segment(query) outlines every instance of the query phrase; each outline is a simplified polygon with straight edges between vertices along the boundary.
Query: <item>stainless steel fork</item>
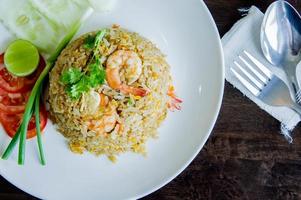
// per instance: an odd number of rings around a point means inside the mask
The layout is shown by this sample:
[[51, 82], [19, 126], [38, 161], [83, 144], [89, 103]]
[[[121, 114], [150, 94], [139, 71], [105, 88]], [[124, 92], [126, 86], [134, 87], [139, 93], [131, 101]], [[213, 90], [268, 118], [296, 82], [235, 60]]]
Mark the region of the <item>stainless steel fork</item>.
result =
[[252, 55], [246, 51], [243, 51], [237, 58], [234, 62], [234, 67], [230, 68], [232, 72], [243, 85], [254, 95], [266, 104], [272, 106], [280, 107], [281, 106], [289, 107], [301, 115], [301, 106], [294, 102], [290, 94], [288, 86], [280, 79], [276, 76], [266, 67]]

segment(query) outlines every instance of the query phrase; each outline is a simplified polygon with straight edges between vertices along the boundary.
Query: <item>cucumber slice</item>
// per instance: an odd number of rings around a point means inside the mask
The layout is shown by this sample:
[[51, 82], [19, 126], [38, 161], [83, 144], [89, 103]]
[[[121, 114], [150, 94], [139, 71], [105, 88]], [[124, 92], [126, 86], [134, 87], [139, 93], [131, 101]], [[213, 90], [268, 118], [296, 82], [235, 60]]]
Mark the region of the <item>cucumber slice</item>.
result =
[[17, 76], [25, 76], [29, 75], [35, 71], [38, 66], [40, 57], [39, 54], [38, 50], [33, 44], [28, 41], [19, 39], [11, 43], [8, 47], [4, 55], [4, 62], [6, 67], [8, 71]]
[[5, 27], [19, 38], [27, 40], [36, 45], [41, 52], [46, 58], [56, 50], [58, 42], [62, 40], [67, 32], [80, 24], [91, 14], [93, 9], [90, 6], [88, 0], [0, 0], [0, 20]]
[[26, 0], [0, 0], [0, 19], [5, 26], [13, 33], [19, 38], [27, 40], [31, 42], [37, 46], [41, 51], [45, 52], [50, 53], [54, 51], [58, 42], [62, 37], [65, 30], [59, 27], [52, 21], [42, 15], [42, 14], [32, 7], [30, 3]]
[[[33, 7], [35, 7], [38, 11], [57, 24], [68, 29], [68, 28], [72, 27], [75, 23], [79, 21], [82, 15], [84, 15], [85, 11], [88, 9], [89, 5], [88, 3], [80, 5], [77, 4], [70, 0], [29, 0]], [[87, 0], [82, 0], [80, 1], [84, 2]]]
[[116, 3], [116, 0], [88, 0], [92, 8], [97, 11], [102, 12], [106, 12], [111, 11], [114, 7]]

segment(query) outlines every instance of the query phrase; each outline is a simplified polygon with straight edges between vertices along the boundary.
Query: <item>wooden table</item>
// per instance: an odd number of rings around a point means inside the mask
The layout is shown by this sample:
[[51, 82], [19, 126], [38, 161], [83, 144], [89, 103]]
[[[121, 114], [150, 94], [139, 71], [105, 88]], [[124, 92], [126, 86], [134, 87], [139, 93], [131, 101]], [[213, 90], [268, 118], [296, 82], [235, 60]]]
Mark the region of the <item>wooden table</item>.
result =
[[[301, 199], [301, 128], [297, 127], [294, 133], [294, 143], [289, 145], [279, 133], [279, 122], [274, 119], [264, 112], [230, 85], [226, 83], [223, 103], [220, 115], [214, 130], [206, 145], [201, 152], [188, 168], [169, 184], [156, 192], [144, 198], [149, 200], [166, 199], [192, 199], [214, 199], [218, 200], [249, 199]], [[237, 8], [255, 5], [264, 10], [273, 1], [269, 0], [205, 0], [215, 19], [221, 35], [222, 35], [230, 29], [234, 22], [240, 18]], [[0, 199], [35, 199], [16, 188], [4, 179], [0, 177]], [[301, 11], [301, 0], [289, 1]]]

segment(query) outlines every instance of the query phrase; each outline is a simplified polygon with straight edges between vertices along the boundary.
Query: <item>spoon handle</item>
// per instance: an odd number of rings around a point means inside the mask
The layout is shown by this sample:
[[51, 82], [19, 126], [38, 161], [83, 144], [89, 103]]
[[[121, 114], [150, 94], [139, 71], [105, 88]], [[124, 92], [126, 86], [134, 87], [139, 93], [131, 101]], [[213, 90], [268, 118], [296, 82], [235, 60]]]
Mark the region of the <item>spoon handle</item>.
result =
[[287, 70], [286, 72], [288, 79], [290, 83], [290, 90], [294, 97], [295, 98], [295, 102], [298, 104], [300, 104], [301, 102], [301, 92], [299, 84], [297, 79], [296, 72], [295, 70]]
[[291, 76], [290, 78], [289, 76], [293, 89], [295, 96], [300, 90], [300, 88], [298, 83], [296, 79], [296, 76]]
[[294, 102], [291, 106], [292, 109], [300, 115], [301, 118], [301, 106], [299, 104], [295, 103]]

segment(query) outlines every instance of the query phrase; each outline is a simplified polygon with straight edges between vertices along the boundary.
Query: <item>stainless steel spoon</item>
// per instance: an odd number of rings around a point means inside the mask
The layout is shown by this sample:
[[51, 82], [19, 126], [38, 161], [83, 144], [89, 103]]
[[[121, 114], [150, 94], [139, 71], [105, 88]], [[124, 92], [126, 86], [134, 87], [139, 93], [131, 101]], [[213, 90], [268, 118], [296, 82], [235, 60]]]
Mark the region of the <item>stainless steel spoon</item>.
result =
[[269, 6], [266, 12], [261, 29], [261, 46], [264, 54], [267, 60], [272, 64], [284, 70], [291, 84], [289, 85], [291, 93], [295, 98], [296, 102], [300, 103], [301, 99], [301, 92], [296, 75], [296, 67], [301, 59], [300, 48], [301, 50], [301, 18], [299, 14], [294, 7], [287, 2], [282, 0], [278, 0]]

